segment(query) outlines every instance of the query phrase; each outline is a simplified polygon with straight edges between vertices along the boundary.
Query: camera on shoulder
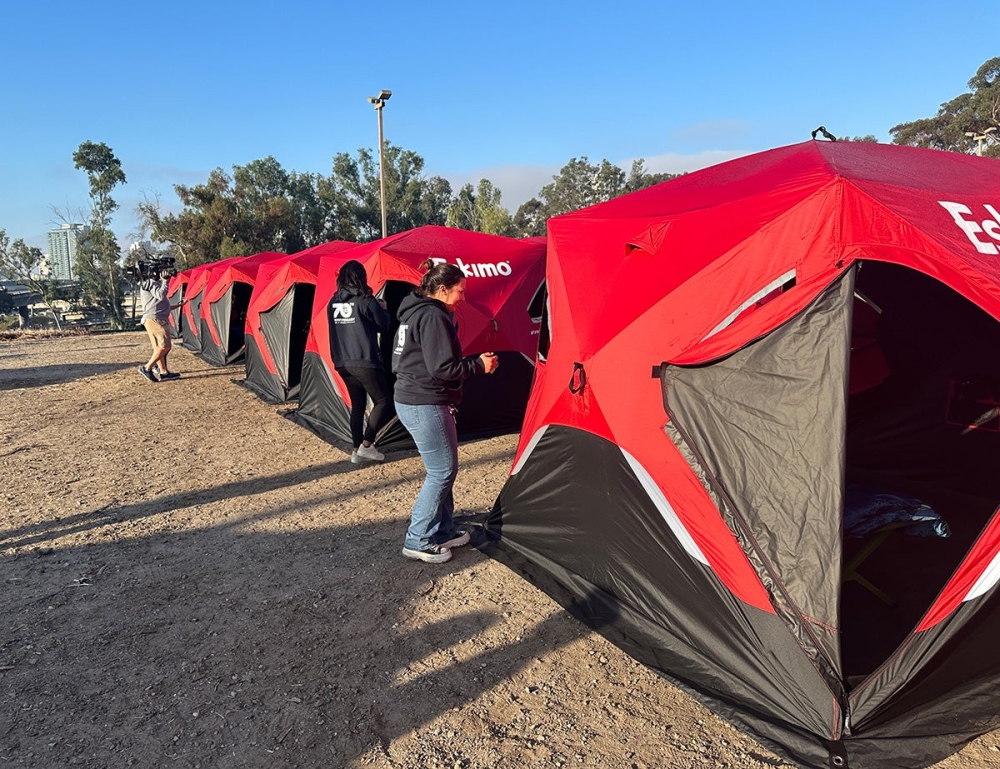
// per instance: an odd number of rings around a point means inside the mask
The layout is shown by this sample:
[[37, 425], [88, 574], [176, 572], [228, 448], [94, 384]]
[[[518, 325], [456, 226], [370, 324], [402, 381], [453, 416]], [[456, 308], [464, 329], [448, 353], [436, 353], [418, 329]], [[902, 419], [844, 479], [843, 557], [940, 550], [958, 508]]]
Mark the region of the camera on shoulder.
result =
[[175, 275], [176, 271], [174, 267], [175, 262], [175, 258], [167, 256], [160, 257], [152, 257], [144, 261], [139, 261], [131, 265], [126, 268], [126, 273], [133, 278], [137, 280], [144, 280], [153, 279], [158, 280]]

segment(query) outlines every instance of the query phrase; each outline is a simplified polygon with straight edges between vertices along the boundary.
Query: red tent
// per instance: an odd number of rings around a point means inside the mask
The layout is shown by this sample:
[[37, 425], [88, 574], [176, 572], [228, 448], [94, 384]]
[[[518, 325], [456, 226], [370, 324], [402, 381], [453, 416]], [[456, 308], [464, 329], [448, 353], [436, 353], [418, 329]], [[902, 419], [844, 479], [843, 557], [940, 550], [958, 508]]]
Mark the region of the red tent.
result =
[[[533, 372], [539, 317], [529, 312], [529, 305], [540, 291], [544, 273], [544, 238], [520, 240], [439, 226], [424, 226], [347, 250], [320, 266], [311, 326], [303, 366], [298, 410], [289, 416], [331, 443], [350, 444], [349, 396], [330, 359], [327, 305], [335, 292], [339, 265], [352, 258], [364, 264], [371, 287], [386, 301], [394, 324], [392, 333], [382, 335], [383, 355], [390, 384], [395, 381], [391, 373], [391, 345], [399, 304], [421, 279], [420, 264], [431, 257], [461, 266], [467, 276], [466, 300], [456, 312], [464, 354], [497, 351], [502, 364], [495, 375], [467, 380], [458, 420], [459, 435], [463, 438], [518, 430], [521, 422]], [[379, 447], [390, 448], [413, 445], [403, 427], [394, 419], [375, 440]]]
[[198, 353], [202, 351], [201, 330], [201, 308], [207, 284], [212, 276], [212, 269], [218, 270], [229, 264], [239, 260], [244, 257], [232, 257], [219, 261], [197, 266], [186, 271], [188, 275], [187, 283], [184, 290], [187, 301], [183, 306], [181, 311], [180, 324], [182, 346], [193, 352]]
[[247, 310], [258, 272], [262, 266], [276, 260], [285, 259], [287, 255], [276, 252], [264, 252], [234, 261], [219, 262], [217, 267], [211, 268], [201, 306], [200, 328], [199, 335], [203, 359], [214, 365], [223, 366], [239, 362], [243, 357]]
[[1000, 161], [951, 153], [869, 143], [812, 141], [734, 160], [550, 221], [547, 278], [550, 339], [543, 347], [512, 472], [487, 523], [488, 550], [566, 601], [636, 657], [661, 671], [804, 766], [912, 768], [931, 764], [1000, 722], [1000, 596], [995, 586], [1000, 573], [1000, 355]]
[[346, 241], [330, 241], [281, 259], [277, 259], [261, 266], [251, 296], [246, 319], [245, 357], [246, 377], [243, 384], [267, 402], [280, 403], [297, 398], [301, 376], [302, 362], [310, 323], [317, 276], [321, 261], [358, 244]]

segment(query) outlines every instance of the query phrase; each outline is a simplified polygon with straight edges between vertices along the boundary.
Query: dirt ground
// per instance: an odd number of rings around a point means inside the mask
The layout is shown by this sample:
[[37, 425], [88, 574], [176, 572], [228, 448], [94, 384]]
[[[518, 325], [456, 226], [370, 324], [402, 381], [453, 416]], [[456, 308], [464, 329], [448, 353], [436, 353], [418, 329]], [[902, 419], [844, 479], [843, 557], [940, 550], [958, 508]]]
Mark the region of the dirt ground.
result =
[[[151, 385], [135, 369], [149, 354], [143, 333], [49, 338], [14, 337], [0, 344], [0, 767], [377, 767], [462, 769], [496, 767], [705, 767], [739, 769], [790, 766], [573, 619], [529, 583], [469, 547], [444, 566], [407, 562], [398, 551], [423, 471], [415, 451], [393, 456], [385, 464], [360, 466], [239, 386], [243, 366], [217, 369], [180, 347], [170, 356], [180, 380]], [[461, 445], [456, 499], [462, 515], [476, 518], [490, 508], [509, 471], [516, 438], [507, 436]], [[936, 766], [941, 769], [1000, 766], [1000, 734], [994, 732]]]

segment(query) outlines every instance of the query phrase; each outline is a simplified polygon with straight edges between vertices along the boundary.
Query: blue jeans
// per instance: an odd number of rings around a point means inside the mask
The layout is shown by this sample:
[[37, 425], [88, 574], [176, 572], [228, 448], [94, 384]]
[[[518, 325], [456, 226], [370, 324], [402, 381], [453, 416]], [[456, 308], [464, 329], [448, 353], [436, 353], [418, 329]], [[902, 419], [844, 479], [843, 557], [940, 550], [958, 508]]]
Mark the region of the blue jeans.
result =
[[397, 417], [414, 439], [426, 470], [426, 477], [411, 511], [411, 521], [404, 542], [406, 549], [422, 550], [452, 538], [454, 531], [453, 515], [454, 511], [453, 486], [458, 470], [458, 444], [456, 424], [448, 405], [410, 405], [395, 402]]

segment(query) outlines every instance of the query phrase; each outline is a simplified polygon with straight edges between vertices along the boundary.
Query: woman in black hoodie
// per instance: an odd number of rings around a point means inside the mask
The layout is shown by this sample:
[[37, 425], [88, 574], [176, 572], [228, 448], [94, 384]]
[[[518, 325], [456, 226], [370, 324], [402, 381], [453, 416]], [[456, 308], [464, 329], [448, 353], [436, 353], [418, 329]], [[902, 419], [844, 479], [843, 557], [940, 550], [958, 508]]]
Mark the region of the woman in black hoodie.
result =
[[[331, 355], [335, 368], [347, 387], [351, 403], [350, 422], [353, 446], [351, 461], [356, 464], [365, 461], [383, 461], [385, 456], [372, 445], [378, 432], [392, 417], [391, 401], [377, 335], [390, 329], [390, 317], [383, 302], [375, 298], [367, 282], [365, 267], [356, 260], [350, 260], [341, 267], [336, 279], [337, 290], [327, 308]], [[373, 405], [365, 428], [365, 412], [369, 395]]]
[[430, 260], [423, 265], [426, 272], [418, 289], [403, 300], [398, 313], [400, 324], [393, 352], [393, 370], [397, 378], [394, 391], [396, 413], [415, 441], [426, 469], [426, 477], [414, 505], [402, 552], [405, 557], [432, 563], [447, 562], [451, 557], [451, 549], [469, 543], [469, 533], [456, 529], [453, 521], [454, 503], [452, 489], [458, 470], [457, 435], [454, 412], [461, 400], [463, 381], [476, 373], [492, 373], [498, 365], [497, 357], [490, 352], [463, 358], [454, 317], [455, 308], [465, 297], [465, 274], [457, 266], [444, 263], [435, 265]]

